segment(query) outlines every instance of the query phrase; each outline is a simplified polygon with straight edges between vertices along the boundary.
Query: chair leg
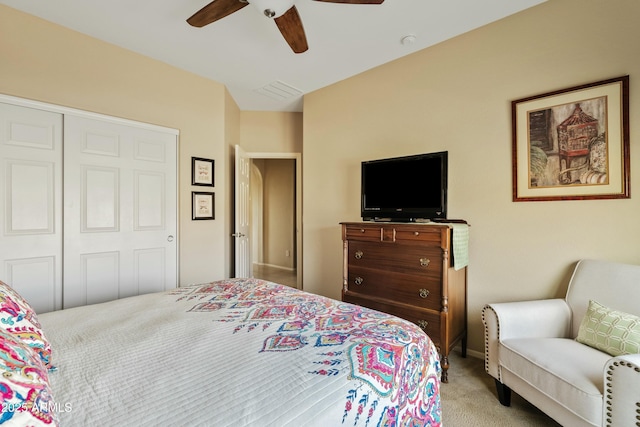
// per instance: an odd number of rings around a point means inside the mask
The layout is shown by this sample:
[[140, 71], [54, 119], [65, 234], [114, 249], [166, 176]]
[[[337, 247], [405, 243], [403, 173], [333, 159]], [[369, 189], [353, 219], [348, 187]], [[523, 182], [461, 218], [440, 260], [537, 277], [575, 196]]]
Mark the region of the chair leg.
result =
[[510, 406], [511, 398], [511, 389], [496, 379], [495, 382], [499, 400], [502, 405], [507, 407]]
[[468, 357], [467, 356], [467, 336], [466, 331], [461, 341], [461, 356], [464, 358]]

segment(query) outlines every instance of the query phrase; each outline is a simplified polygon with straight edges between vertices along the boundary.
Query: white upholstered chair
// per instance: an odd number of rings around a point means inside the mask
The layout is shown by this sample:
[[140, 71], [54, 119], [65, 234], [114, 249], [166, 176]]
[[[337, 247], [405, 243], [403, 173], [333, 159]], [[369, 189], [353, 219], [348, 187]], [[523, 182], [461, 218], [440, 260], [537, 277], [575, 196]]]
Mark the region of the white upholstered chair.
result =
[[483, 307], [482, 316], [485, 327], [485, 370], [495, 379], [500, 402], [509, 407], [511, 389], [564, 426], [640, 426], [640, 354], [627, 354], [616, 357], [575, 340], [591, 299], [616, 311], [640, 316], [640, 266], [593, 260], [583, 260], [577, 263], [564, 299], [556, 299], [490, 304]]

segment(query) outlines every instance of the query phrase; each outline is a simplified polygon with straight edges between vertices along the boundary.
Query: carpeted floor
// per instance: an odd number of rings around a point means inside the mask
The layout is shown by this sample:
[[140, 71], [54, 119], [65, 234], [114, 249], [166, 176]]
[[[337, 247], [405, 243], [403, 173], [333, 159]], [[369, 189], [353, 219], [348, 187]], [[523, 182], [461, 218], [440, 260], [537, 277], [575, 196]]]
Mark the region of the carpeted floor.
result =
[[560, 425], [512, 391], [511, 407], [504, 407], [498, 402], [494, 380], [484, 370], [484, 361], [474, 357], [463, 358], [455, 351], [450, 355], [449, 382], [441, 385], [441, 396], [444, 427], [511, 427], [515, 426], [546, 427], [556, 427]]

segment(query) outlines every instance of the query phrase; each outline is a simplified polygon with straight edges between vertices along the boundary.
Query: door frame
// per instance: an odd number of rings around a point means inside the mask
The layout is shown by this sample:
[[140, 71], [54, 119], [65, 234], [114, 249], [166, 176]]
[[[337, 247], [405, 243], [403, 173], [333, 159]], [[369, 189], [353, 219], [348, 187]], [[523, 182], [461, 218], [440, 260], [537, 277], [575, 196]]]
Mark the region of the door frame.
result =
[[79, 109], [23, 98], [8, 95], [0, 94], [0, 102], [43, 110], [51, 112], [79, 116], [79, 117], [90, 118], [130, 126], [173, 134], [179, 136], [180, 133], [178, 129], [166, 127], [149, 123], [132, 120]]
[[296, 280], [298, 289], [303, 289], [302, 277], [302, 154], [298, 152], [246, 152], [247, 158], [254, 159], [293, 159], [295, 162], [295, 192], [296, 200], [295, 204], [296, 214], [295, 224], [296, 228], [295, 236], [296, 242]]

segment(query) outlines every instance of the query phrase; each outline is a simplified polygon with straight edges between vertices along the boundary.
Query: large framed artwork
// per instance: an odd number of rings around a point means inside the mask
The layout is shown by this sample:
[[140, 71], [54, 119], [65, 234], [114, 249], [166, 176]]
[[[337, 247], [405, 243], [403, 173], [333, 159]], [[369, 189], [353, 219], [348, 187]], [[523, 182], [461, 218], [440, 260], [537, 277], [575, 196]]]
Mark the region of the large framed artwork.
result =
[[538, 201], [630, 198], [629, 109], [629, 75], [555, 91], [512, 101], [512, 135], [513, 201]]

